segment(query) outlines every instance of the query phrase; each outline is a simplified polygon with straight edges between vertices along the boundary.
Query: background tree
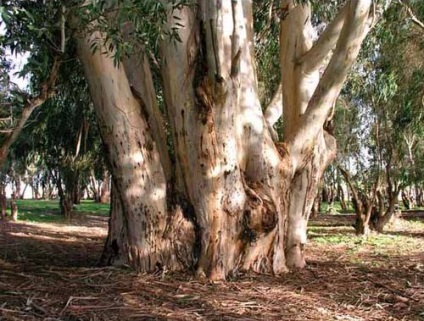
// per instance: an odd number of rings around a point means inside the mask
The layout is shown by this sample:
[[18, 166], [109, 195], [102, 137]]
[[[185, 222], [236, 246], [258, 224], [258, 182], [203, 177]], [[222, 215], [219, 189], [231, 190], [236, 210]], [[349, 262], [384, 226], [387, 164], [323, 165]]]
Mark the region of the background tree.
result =
[[[421, 81], [423, 55], [420, 48], [416, 46], [417, 37], [414, 25], [404, 20], [408, 13], [402, 10], [402, 6], [398, 4], [387, 12], [385, 23], [380, 25], [373, 36], [367, 42], [364, 53], [357, 68], [358, 72], [351, 77], [349, 89], [345, 95], [360, 113], [350, 112], [350, 116], [357, 119], [350, 124], [356, 124], [356, 135], [351, 135], [346, 127], [339, 127], [338, 135], [346, 139], [342, 153], [346, 158], [344, 162], [354, 166], [355, 177], [351, 177], [345, 166], [342, 171], [355, 199], [357, 215], [357, 233], [367, 231], [373, 209], [375, 210], [374, 228], [381, 232], [385, 226], [394, 216], [400, 192], [410, 186], [417, 177], [414, 162], [414, 153], [420, 150], [418, 142], [422, 136], [422, 99], [423, 91]], [[362, 175], [364, 179], [359, 179], [356, 175]]]
[[0, 139], [0, 165], [4, 163], [12, 145], [17, 139], [33, 111], [52, 95], [59, 68], [65, 49], [65, 36], [63, 32], [63, 22], [58, 29], [57, 21], [63, 21], [62, 13], [55, 2], [41, 5], [36, 1], [24, 1], [6, 0], [0, 5], [1, 24], [5, 29], [5, 34], [0, 36], [1, 60], [5, 61], [6, 50], [9, 50], [11, 55], [18, 55], [31, 52], [28, 62], [20, 72], [20, 76], [31, 75], [32, 87], [27, 91], [10, 82], [10, 77], [5, 74], [6, 81], [2, 81], [8, 93], [3, 95], [0, 107], [2, 109], [1, 113], [8, 121], [3, 123], [4, 127]]
[[45, 103], [44, 108], [35, 113], [26, 130], [26, 136], [23, 141], [25, 153], [32, 151], [42, 159], [57, 188], [62, 215], [70, 216], [74, 204], [79, 204], [90, 181], [90, 172], [98, 167], [102, 168], [101, 145], [93, 115], [89, 107], [91, 102], [88, 93], [87, 86], [78, 62], [74, 60], [73, 64], [64, 64], [58, 77], [55, 96]]

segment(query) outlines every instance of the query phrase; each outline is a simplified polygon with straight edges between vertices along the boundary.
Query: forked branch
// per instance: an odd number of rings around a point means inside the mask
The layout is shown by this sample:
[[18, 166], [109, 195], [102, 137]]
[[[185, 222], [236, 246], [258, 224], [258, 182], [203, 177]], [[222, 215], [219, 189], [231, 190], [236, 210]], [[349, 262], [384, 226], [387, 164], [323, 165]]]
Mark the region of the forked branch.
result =
[[60, 57], [55, 57], [53, 64], [52, 69], [48, 78], [42, 83], [40, 92], [37, 96], [27, 99], [26, 100], [21, 114], [19, 119], [16, 124], [7, 135], [5, 135], [1, 143], [0, 148], [0, 168], [6, 159], [10, 149], [11, 145], [15, 142], [25, 125], [30, 116], [34, 110], [52, 96], [54, 92], [55, 85], [57, 78], [61, 61]]
[[268, 106], [266, 108], [264, 116], [273, 140], [278, 142], [278, 135], [276, 131], [274, 130], [273, 126], [275, 125], [282, 115], [283, 109], [283, 100], [282, 87], [282, 83], [280, 82], [279, 86], [278, 86], [276, 91]]
[[299, 64], [304, 66], [305, 71], [309, 71], [314, 70], [320, 67], [328, 54], [335, 46], [338, 40], [343, 26], [345, 21], [346, 15], [350, 5], [350, 1], [348, 1], [343, 8], [342, 8], [334, 19], [327, 27], [318, 39], [314, 44], [312, 48], [301, 57], [298, 62]]
[[308, 150], [313, 146], [319, 132], [322, 128], [341, 90], [344, 81], [350, 69], [357, 57], [363, 40], [370, 29], [368, 21], [372, 0], [359, 0], [350, 2], [347, 8], [345, 20], [332, 57], [317, 87], [308, 104], [307, 110], [302, 116], [300, 124], [298, 128], [289, 139], [290, 148], [293, 162], [295, 166], [295, 170], [303, 166], [303, 162]]
[[404, 1], [400, 0], [397, 1], [406, 9], [406, 10], [412, 22], [422, 29], [423, 31], [424, 29], [424, 22], [423, 22], [417, 18], [417, 17], [412, 10]]

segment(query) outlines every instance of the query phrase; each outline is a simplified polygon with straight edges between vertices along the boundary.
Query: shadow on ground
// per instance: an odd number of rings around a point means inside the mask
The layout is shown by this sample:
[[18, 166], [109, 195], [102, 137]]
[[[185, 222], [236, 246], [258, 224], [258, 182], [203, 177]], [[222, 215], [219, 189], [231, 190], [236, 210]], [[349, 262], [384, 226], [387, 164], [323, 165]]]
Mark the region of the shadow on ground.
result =
[[[381, 253], [371, 244], [354, 248], [338, 244], [312, 242], [308, 247], [309, 264], [307, 268], [278, 277], [259, 275], [241, 275], [229, 282], [215, 283], [194, 281], [189, 274], [165, 274], [160, 277], [138, 274], [128, 269], [108, 268], [95, 268], [97, 260], [101, 252], [107, 228], [106, 218], [92, 216], [81, 222], [70, 222], [66, 224], [36, 224], [0, 222], [0, 320], [207, 320], [326, 320], [366, 321], [379, 320], [421, 320], [424, 309], [424, 246], [406, 251], [402, 254]], [[330, 233], [338, 234], [347, 232], [344, 224], [339, 230], [335, 229]], [[331, 223], [328, 219], [321, 222], [324, 227]], [[318, 234], [327, 232], [324, 228], [314, 231]]]

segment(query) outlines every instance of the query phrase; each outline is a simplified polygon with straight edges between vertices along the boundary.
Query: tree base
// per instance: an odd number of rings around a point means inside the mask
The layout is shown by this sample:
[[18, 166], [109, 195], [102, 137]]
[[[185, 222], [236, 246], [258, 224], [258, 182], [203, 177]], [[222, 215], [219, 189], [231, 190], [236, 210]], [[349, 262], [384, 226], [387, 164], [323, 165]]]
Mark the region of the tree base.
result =
[[295, 269], [301, 269], [305, 267], [306, 263], [304, 255], [304, 244], [296, 244], [291, 247], [286, 253], [286, 264], [288, 268], [292, 270]]

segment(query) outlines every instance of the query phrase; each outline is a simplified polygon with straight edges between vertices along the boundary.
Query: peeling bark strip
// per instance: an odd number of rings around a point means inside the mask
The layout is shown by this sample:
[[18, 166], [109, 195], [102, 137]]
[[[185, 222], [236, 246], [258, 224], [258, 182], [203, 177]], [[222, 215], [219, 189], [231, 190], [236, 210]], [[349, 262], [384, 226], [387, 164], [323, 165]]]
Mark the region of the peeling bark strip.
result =
[[[164, 39], [161, 44], [161, 69], [167, 117], [173, 142], [175, 161], [172, 165], [165, 144], [161, 115], [157, 110], [150, 69], [147, 60], [135, 54], [124, 62], [124, 67], [114, 67], [111, 56], [90, 53], [90, 38], [103, 36], [97, 33], [79, 41], [79, 56], [85, 68], [104, 142], [107, 147], [113, 182], [110, 228], [103, 258], [104, 263], [128, 262], [141, 271], [152, 271], [165, 266], [170, 269], [195, 269], [197, 276], [221, 280], [241, 269], [277, 274], [305, 265], [304, 251], [308, 218], [324, 171], [336, 154], [336, 140], [324, 128], [347, 73], [358, 52], [363, 38], [368, 31], [370, 0], [350, 1], [314, 45], [310, 5], [291, 0], [280, 1], [284, 12], [281, 23], [281, 61], [282, 81], [279, 92], [264, 116], [259, 102], [253, 43], [252, 0], [199, 0], [196, 7], [180, 7], [169, 10], [165, 29], [178, 28], [179, 43]], [[283, 112], [284, 141], [277, 143], [272, 127]], [[318, 70], [332, 51], [332, 57], [321, 80]], [[164, 2], [173, 7], [171, 0]]]

